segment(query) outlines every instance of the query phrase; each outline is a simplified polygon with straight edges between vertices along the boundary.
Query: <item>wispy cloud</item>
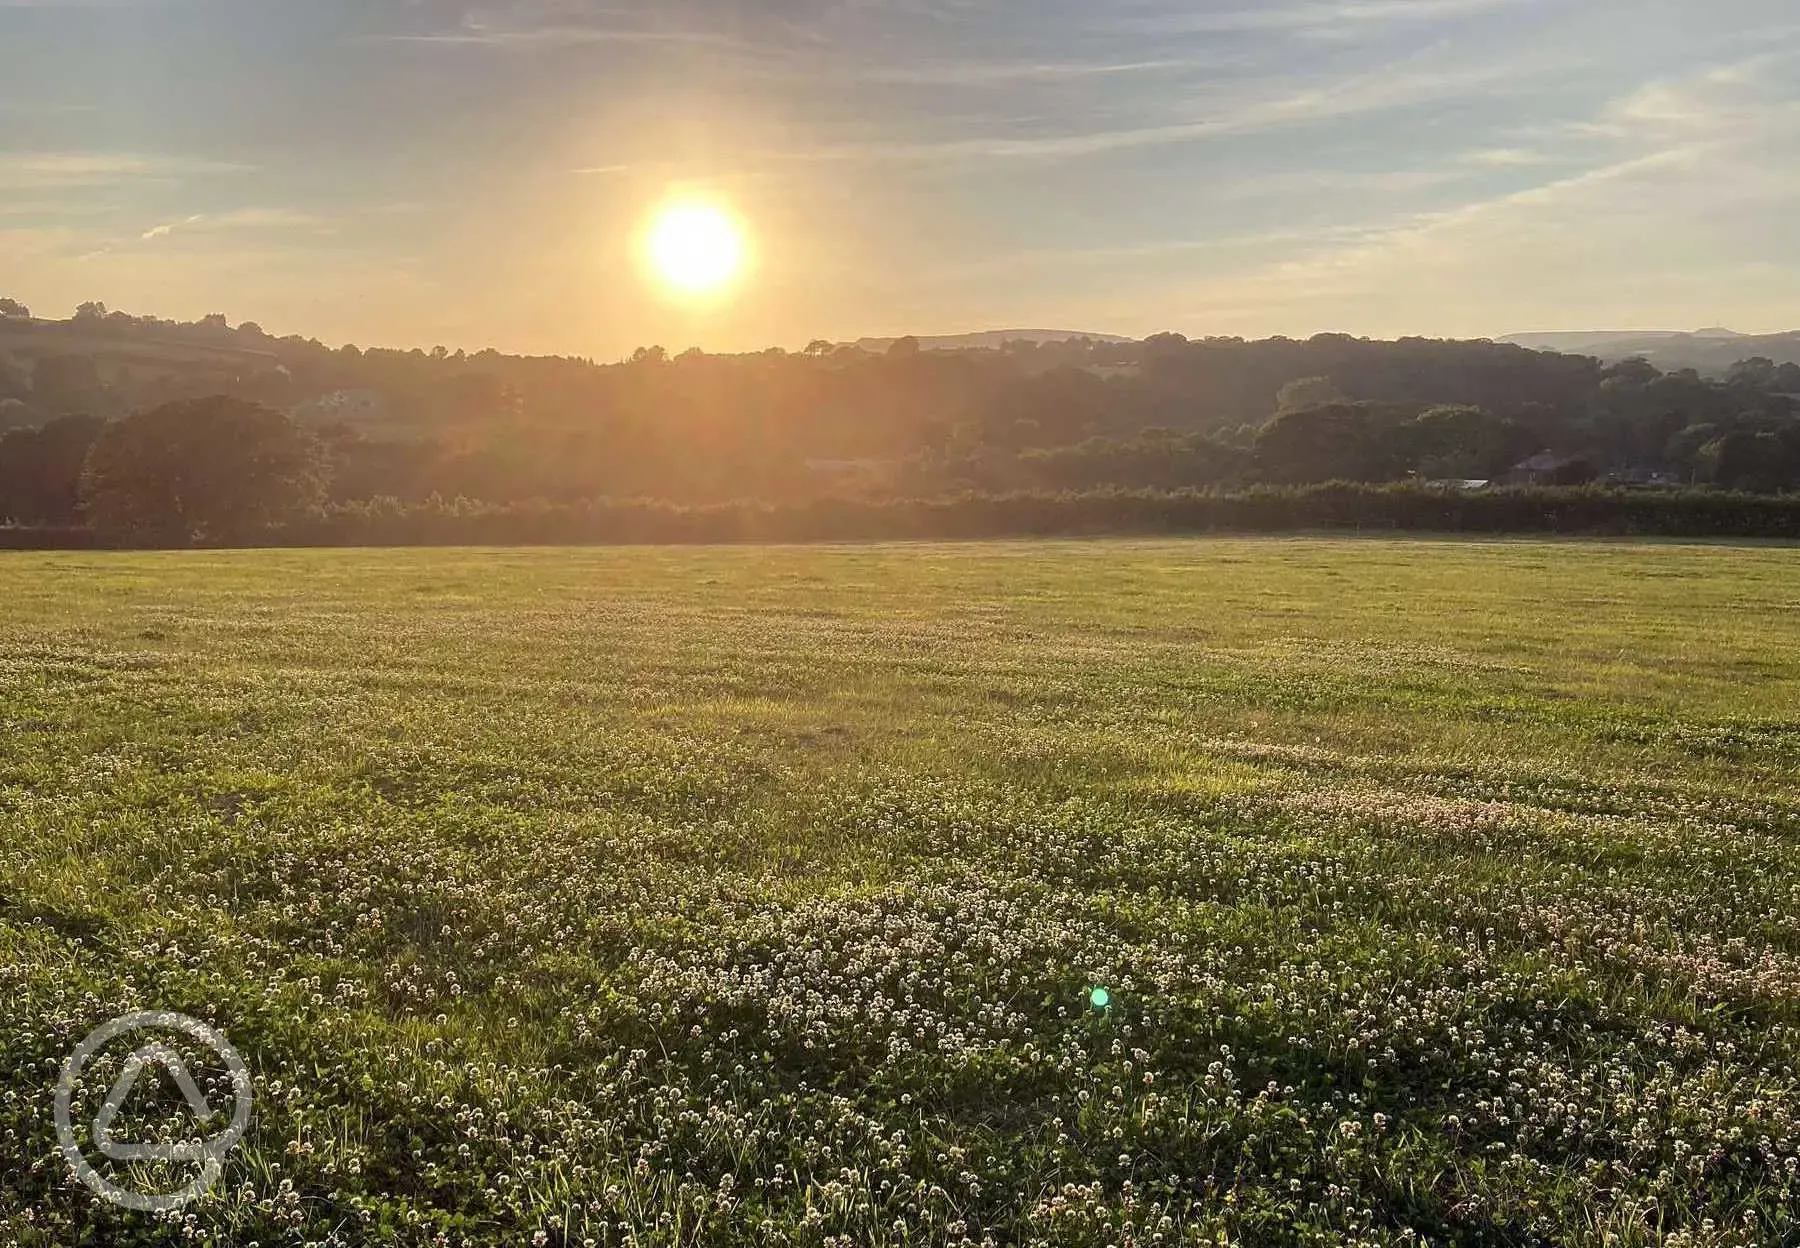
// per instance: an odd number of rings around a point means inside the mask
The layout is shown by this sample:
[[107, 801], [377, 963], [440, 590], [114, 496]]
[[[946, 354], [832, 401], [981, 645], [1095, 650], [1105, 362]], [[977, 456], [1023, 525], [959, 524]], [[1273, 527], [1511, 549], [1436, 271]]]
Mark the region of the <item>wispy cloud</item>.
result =
[[1042, 248], [1006, 251], [966, 263], [940, 267], [922, 275], [924, 281], [946, 283], [1035, 270], [1066, 273], [1072, 268], [1114, 269], [1140, 261], [1167, 263], [1203, 255], [1233, 256], [1333, 244], [1354, 244], [1383, 236], [1393, 227], [1391, 222], [1374, 221], [1363, 224], [1342, 224], [1325, 227], [1301, 227], [1221, 233], [1206, 237], [1187, 237], [1074, 248]]
[[140, 241], [149, 241], [166, 237], [172, 234], [175, 230], [196, 224], [204, 220], [204, 216], [196, 214], [177, 222], [167, 223], [155, 226], [143, 232], [140, 236]]
[[452, 29], [360, 35], [355, 42], [377, 45], [457, 47], [525, 50], [592, 45], [684, 45], [731, 49], [751, 46], [744, 40], [712, 30], [674, 26], [558, 22], [539, 25], [504, 25], [466, 24]]
[[[97, 298], [158, 311], [209, 310], [236, 297], [260, 321], [295, 308], [299, 330], [405, 338], [463, 320], [463, 340], [602, 354], [644, 335], [694, 333], [629, 295], [638, 219], [671, 182], [717, 187], [755, 228], [764, 276], [704, 331], [712, 348], [903, 319], [919, 330], [987, 315], [1139, 332], [1486, 331], [1649, 317], [1691, 305], [1681, 323], [1800, 320], [1800, 58], [1800, 10], [1789, 0], [1089, 0], [378, 0], [258, 6], [235, 0], [139, 0], [146, 88], [98, 92], [89, 112], [71, 83], [122, 83], [117, 48], [83, 39], [95, 17], [83, 0], [0, 0], [0, 224], [0, 278], [35, 306]], [[428, 208], [430, 219], [398, 220], [382, 204]], [[240, 100], [223, 85], [249, 79], [260, 91]], [[436, 286], [396, 278], [409, 261]]]
[[1519, 66], [1431, 66], [1405, 61], [1320, 86], [1298, 88], [1283, 94], [1221, 100], [1209, 116], [1113, 129], [1013, 136], [1001, 135], [934, 141], [872, 141], [772, 154], [780, 158], [825, 161], [948, 161], [963, 160], [1068, 159], [1136, 149], [1145, 149], [1335, 121], [1480, 94], [1497, 95], [1526, 90]]
[[1295, 32], [1319, 35], [1338, 35], [1362, 28], [1384, 25], [1429, 23], [1505, 9], [1560, 2], [1556, 0], [1346, 0], [1340, 3], [1238, 4], [1231, 7], [1188, 7], [1154, 6], [1162, 11], [1136, 19], [1126, 16], [1126, 24], [1167, 34], [1214, 34], [1238, 32]]
[[[1560, 323], [1668, 321], [1671, 326], [1737, 320], [1773, 328], [1800, 321], [1800, 299], [1776, 275], [1800, 260], [1800, 239], [1790, 227], [1800, 211], [1800, 107], [1783, 89], [1792, 65], [1778, 58], [1762, 58], [1644, 85], [1606, 104], [1587, 127], [1615, 140], [1603, 162], [1510, 192], [1405, 219], [1359, 238], [1301, 246], [1293, 256], [1212, 286], [1213, 307], [1260, 308], [1263, 317], [1306, 306], [1320, 310], [1355, 304], [1407, 309], [1411, 330], [1442, 326], [1441, 332], [1499, 332], [1498, 318], [1509, 318], [1519, 327], [1556, 327], [1546, 308], [1569, 308]], [[1688, 263], [1677, 268], [1653, 262], [1676, 239]], [[1377, 333], [1407, 330], [1391, 312]]]
[[137, 181], [177, 182], [195, 177], [256, 172], [253, 166], [195, 158], [137, 154], [73, 152], [0, 153], [0, 189], [11, 191], [35, 191], [117, 185]]
[[91, 114], [98, 111], [98, 105], [63, 102], [56, 102], [37, 99], [14, 99], [0, 98], [0, 116], [15, 117], [53, 117]]
[[1085, 79], [1189, 73], [1228, 62], [1193, 58], [1106, 62], [1054, 61], [950, 61], [857, 68], [847, 72], [856, 79], [867, 82], [927, 87], [950, 86], [1000, 86], [1023, 83], [1054, 83]]
[[1535, 149], [1513, 147], [1484, 148], [1464, 154], [1462, 159], [1467, 163], [1497, 169], [1514, 169], [1534, 167], [1554, 162], [1555, 158]]
[[261, 208], [245, 208], [225, 212], [192, 214], [182, 218], [153, 226], [140, 234], [140, 241], [151, 241], [168, 237], [178, 232], [190, 232], [197, 229], [211, 231], [245, 229], [293, 230], [316, 229], [330, 224], [330, 219], [314, 214], [283, 209]]

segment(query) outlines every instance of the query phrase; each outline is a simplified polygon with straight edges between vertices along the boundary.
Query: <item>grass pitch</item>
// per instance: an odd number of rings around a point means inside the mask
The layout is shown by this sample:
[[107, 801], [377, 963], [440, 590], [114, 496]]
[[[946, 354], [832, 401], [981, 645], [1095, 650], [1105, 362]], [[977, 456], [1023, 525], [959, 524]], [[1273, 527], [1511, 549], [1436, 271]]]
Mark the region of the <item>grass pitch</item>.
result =
[[[10, 555], [0, 562], [0, 1242], [29, 1245], [1326, 1244], [1758, 1245], [1800, 1241], [1800, 550], [1774, 547], [1334, 539], [795, 548]], [[74, 1181], [57, 1153], [50, 1106], [59, 1064], [90, 1029], [130, 1009], [176, 1009], [221, 1027], [254, 1073], [255, 1118], [213, 1191], [172, 1220], [110, 1208]], [[178, 1187], [192, 1170], [100, 1161], [118, 1180]]]

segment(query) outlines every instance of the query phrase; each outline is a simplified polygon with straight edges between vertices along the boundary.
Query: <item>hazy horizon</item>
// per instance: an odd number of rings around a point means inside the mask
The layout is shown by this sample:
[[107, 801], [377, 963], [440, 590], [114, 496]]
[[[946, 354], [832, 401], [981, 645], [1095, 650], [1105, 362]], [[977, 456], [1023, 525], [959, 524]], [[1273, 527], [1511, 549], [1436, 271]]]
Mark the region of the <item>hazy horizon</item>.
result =
[[[1800, 330], [1775, 331], [1771, 334], [1745, 334], [1725, 325], [1687, 328], [1651, 326], [1625, 329], [1528, 330], [1515, 333], [1464, 337], [1423, 333], [1412, 336], [1450, 342], [1480, 341], [1513, 342], [1532, 350], [1572, 350], [1579, 354], [1601, 345], [1628, 344], [1639, 338], [1703, 339], [1720, 332], [1724, 340], [1753, 342], [1771, 337], [1800, 334]], [[997, 347], [1008, 341], [1069, 342], [1083, 339], [1132, 345], [1156, 334], [1182, 331], [1165, 329], [1136, 337], [1077, 327], [1007, 326], [939, 333], [934, 331], [860, 335], [853, 338], [825, 338], [833, 345], [878, 351], [903, 338], [911, 338], [934, 350], [955, 350], [984, 346]], [[673, 342], [642, 342], [620, 352], [505, 350], [480, 341], [435, 341], [428, 343], [404, 341], [335, 339], [309, 332], [305, 327], [275, 327], [250, 314], [230, 317], [229, 325], [254, 324], [274, 339], [293, 338], [314, 341], [328, 348], [352, 346], [362, 349], [410, 351], [442, 349], [471, 356], [491, 349], [515, 358], [547, 357], [584, 358], [598, 364], [628, 361], [638, 348], [660, 346], [671, 357], [698, 344]], [[712, 350], [707, 354], [752, 356], [773, 349], [801, 352], [818, 338], [804, 343], [770, 343]], [[1219, 330], [1219, 337], [1241, 337], [1250, 343], [1282, 338], [1297, 342], [1347, 331], [1323, 328], [1305, 334], [1246, 337]], [[106, 306], [108, 312], [184, 325], [195, 324], [163, 315], [155, 309]], [[46, 309], [32, 308], [33, 321], [79, 326], [74, 309], [63, 309], [46, 316]], [[1389, 342], [1405, 336], [1350, 335], [1369, 341]], [[1549, 341], [1567, 339], [1566, 345]]]
[[[58, 318], [88, 299], [136, 313], [191, 319], [213, 312], [326, 341], [616, 357], [643, 343], [731, 351], [901, 335], [944, 336], [1039, 324], [1101, 334], [1496, 337], [1624, 326], [1771, 333], [1799, 327], [1800, 15], [1787, 0], [1725, 0], [1702, 11], [1676, 0], [1305, 0], [1123, 3], [1100, 10], [1056, 0], [1026, 12], [994, 3], [612, 4], [573, 0], [327, 0], [301, 7], [209, 0], [0, 0], [0, 290]], [[751, 262], [722, 298], [679, 298], [645, 275], [636, 252], [648, 219], [671, 195], [703, 195], [740, 221]]]

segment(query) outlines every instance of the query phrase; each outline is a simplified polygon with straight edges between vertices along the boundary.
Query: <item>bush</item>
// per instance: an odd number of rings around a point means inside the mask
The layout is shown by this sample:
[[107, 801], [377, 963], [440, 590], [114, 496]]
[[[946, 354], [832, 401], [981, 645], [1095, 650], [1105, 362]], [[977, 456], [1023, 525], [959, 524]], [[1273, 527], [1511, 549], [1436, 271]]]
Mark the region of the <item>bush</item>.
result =
[[934, 499], [867, 501], [829, 499], [791, 505], [749, 503], [688, 507], [652, 501], [593, 501], [569, 505], [534, 504], [499, 506], [438, 500], [409, 509], [389, 500], [339, 507], [268, 536], [293, 545], [485, 545], [782, 542], [1348, 530], [1695, 537], [1800, 538], [1800, 498], [1703, 491], [1642, 491], [1599, 488], [1522, 488], [1466, 493], [1418, 486], [1333, 483], [1315, 486], [1222, 491], [970, 494]]
[[[332, 506], [287, 524], [206, 539], [210, 545], [351, 546], [666, 544], [964, 539], [1345, 531], [1800, 539], [1800, 498], [1703, 490], [1633, 490], [1598, 487], [1521, 487], [1469, 493], [1410, 484], [1331, 484], [1224, 491], [967, 494], [933, 499], [873, 500], [825, 499], [786, 506], [755, 502], [688, 507], [659, 501], [595, 500], [572, 504], [527, 503], [502, 506], [437, 498], [410, 507], [390, 498]], [[116, 544], [85, 530], [9, 529], [0, 546]]]

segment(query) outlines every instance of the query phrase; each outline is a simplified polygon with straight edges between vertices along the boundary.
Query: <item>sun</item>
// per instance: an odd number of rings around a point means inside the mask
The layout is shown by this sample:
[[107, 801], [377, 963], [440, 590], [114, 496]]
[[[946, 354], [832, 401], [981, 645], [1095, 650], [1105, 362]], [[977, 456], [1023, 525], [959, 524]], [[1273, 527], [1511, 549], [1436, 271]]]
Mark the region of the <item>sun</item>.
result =
[[744, 270], [746, 247], [743, 228], [731, 213], [714, 203], [687, 201], [668, 204], [655, 215], [645, 237], [645, 253], [651, 268], [660, 279], [679, 293], [694, 295], [717, 294], [729, 288]]

